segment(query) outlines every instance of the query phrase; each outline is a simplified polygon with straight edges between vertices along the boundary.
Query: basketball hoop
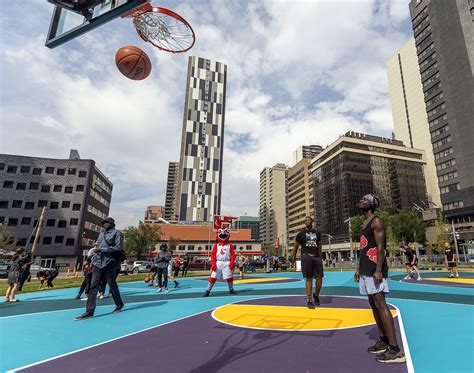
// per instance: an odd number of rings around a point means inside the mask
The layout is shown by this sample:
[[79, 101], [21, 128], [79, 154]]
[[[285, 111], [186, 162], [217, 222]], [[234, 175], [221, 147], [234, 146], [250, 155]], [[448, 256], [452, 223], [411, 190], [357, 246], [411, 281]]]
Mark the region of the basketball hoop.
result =
[[161, 50], [173, 53], [180, 53], [185, 52], [191, 49], [195, 42], [195, 34], [190, 24], [182, 17], [170, 10], [158, 7], [153, 7], [149, 2], [138, 9], [125, 14], [121, 18], [133, 18], [133, 23], [139, 36], [145, 41], [150, 43]]

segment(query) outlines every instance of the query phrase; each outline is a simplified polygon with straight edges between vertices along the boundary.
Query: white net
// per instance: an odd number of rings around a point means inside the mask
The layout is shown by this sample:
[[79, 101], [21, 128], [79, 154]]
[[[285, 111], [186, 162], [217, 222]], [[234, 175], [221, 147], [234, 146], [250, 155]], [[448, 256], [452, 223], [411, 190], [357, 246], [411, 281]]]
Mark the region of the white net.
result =
[[183, 52], [189, 50], [192, 46], [194, 42], [194, 34], [192, 30], [188, 25], [177, 19], [166, 14], [155, 12], [147, 12], [133, 19], [133, 23], [139, 33], [152, 44], [163, 50], [173, 52]]

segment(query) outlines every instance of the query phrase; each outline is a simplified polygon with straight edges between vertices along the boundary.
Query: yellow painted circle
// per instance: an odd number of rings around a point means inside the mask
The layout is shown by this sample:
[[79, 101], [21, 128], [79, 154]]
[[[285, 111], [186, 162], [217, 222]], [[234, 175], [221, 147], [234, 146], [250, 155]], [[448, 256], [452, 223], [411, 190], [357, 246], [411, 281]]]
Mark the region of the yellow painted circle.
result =
[[[343, 329], [359, 327], [375, 324], [372, 311], [371, 309], [331, 308], [318, 307], [314, 311], [305, 307], [238, 304], [229, 304], [217, 308], [212, 314], [213, 318], [222, 323], [238, 327], [250, 328], [255, 329], [289, 331], [310, 331]], [[392, 315], [396, 316], [396, 310], [391, 310]]]
[[[263, 277], [259, 278], [255, 278], [239, 280], [235, 280], [234, 283], [235, 284], [257, 283], [274, 281], [275, 282], [280, 281], [284, 281], [289, 280], [289, 279], [290, 278], [284, 278], [276, 277], [278, 278], [266, 277], [267, 278]], [[290, 279], [291, 280], [293, 280], [294, 279]]]
[[430, 280], [434, 281], [447, 282], [465, 284], [469, 284], [474, 285], [474, 279], [468, 278], [424, 278], [424, 280]]

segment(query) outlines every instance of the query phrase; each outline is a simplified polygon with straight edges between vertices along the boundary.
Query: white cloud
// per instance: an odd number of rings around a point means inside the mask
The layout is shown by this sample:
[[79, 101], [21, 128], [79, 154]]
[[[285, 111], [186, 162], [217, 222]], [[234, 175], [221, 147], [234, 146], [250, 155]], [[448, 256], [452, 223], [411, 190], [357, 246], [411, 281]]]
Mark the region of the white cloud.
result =
[[[291, 163], [292, 151], [302, 144], [315, 143], [326, 146], [348, 130], [369, 131], [374, 134], [389, 135], [392, 126], [385, 71], [385, 62], [411, 36], [406, 24], [409, 15], [406, 1], [349, 1], [282, 2], [278, 1], [225, 2], [215, 1], [177, 2], [164, 0], [159, 5], [175, 10], [189, 21], [196, 31], [197, 41], [191, 54], [222, 61], [228, 65], [228, 80], [222, 204], [223, 213], [252, 215], [258, 212], [259, 191], [258, 182], [261, 169], [279, 162]], [[136, 224], [149, 204], [163, 204], [168, 162], [179, 160], [187, 58], [187, 54], [167, 54], [141, 42], [128, 20], [118, 20], [51, 51], [43, 46], [51, 8], [40, 0], [24, 4], [28, 11], [12, 4], [2, 16], [3, 47], [1, 71], [2, 75], [2, 139], [7, 132], [9, 140], [1, 142], [2, 152], [51, 157], [66, 157], [70, 148], [78, 149], [82, 157], [96, 160], [98, 167], [115, 183], [111, 213], [121, 226]], [[146, 50], [153, 62], [153, 74], [145, 81], [133, 82], [120, 75], [114, 65], [114, 56], [117, 48], [132, 43]], [[29, 27], [11, 30], [11, 20], [21, 16]]]

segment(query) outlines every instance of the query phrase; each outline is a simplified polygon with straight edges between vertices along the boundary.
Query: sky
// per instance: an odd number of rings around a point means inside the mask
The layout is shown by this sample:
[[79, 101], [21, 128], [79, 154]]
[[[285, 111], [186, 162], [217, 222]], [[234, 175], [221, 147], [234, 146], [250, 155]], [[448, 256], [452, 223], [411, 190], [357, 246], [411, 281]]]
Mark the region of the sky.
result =
[[[172, 54], [161, 51], [139, 38], [130, 20], [118, 19], [55, 49], [44, 47], [53, 7], [44, 0], [3, 1], [0, 19], [1, 58], [0, 67], [0, 153], [67, 159], [70, 149], [77, 149], [83, 159], [91, 159], [114, 184], [110, 215], [115, 218], [119, 228], [137, 225], [148, 205], [164, 205], [168, 162], [179, 160], [188, 56], [200, 56], [227, 64], [227, 83], [222, 198], [222, 215], [259, 215], [259, 174], [262, 169], [280, 163], [293, 166], [293, 151], [301, 145], [318, 144], [325, 147], [349, 130], [390, 137], [393, 129], [385, 63], [412, 37], [408, 0], [364, 1], [360, 0], [286, 1], [163, 0], [152, 4], [176, 11], [191, 24], [196, 34], [196, 44], [188, 53]], [[115, 52], [124, 45], [136, 45], [149, 55], [153, 66], [151, 75], [143, 81], [131, 81], [119, 73], [114, 62]]]

